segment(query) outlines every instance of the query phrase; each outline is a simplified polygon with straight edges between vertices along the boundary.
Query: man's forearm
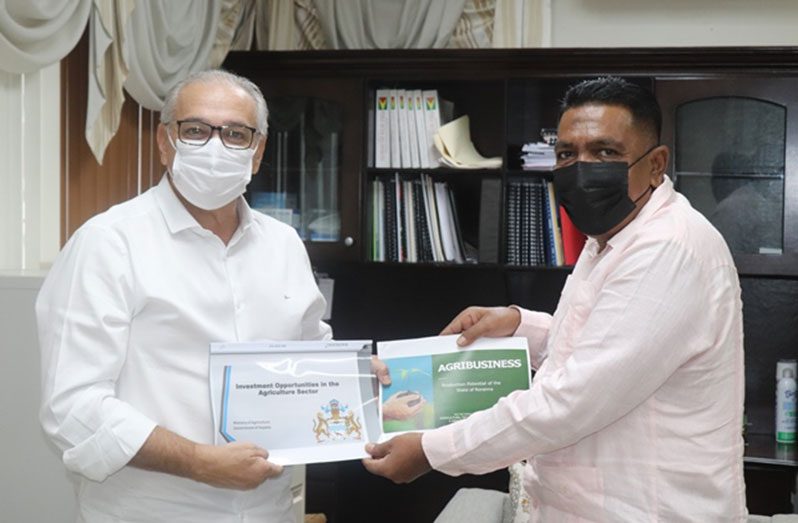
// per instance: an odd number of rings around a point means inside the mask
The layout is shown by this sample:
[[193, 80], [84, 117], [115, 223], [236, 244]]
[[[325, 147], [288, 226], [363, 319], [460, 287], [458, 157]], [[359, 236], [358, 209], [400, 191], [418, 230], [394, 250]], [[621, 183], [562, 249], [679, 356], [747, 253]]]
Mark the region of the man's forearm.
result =
[[246, 442], [234, 442], [218, 446], [196, 443], [161, 427], [156, 427], [152, 432], [139, 451], [128, 464], [138, 468], [170, 474], [190, 479], [216, 487], [244, 490], [255, 488], [269, 478], [282, 474], [282, 466], [268, 462], [268, 452], [254, 444]]
[[161, 472], [196, 480], [195, 468], [196, 462], [197, 444], [175, 433], [161, 427], [157, 425], [138, 452], [128, 463], [132, 466], [147, 470]]

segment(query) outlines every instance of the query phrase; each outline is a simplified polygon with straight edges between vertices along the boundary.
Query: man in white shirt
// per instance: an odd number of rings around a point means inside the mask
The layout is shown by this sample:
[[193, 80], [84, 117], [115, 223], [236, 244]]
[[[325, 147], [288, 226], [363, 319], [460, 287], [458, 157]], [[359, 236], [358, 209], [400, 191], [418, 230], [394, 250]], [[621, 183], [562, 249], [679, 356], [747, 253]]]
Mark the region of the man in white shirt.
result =
[[250, 209], [242, 196], [253, 172], [258, 170], [266, 143], [267, 105], [258, 88], [247, 80], [222, 71], [208, 71], [190, 76], [167, 96], [157, 133], [160, 157], [168, 171], [159, 184], [145, 193], [92, 218], [73, 235], [51, 269], [36, 303], [43, 367], [43, 403], [40, 415], [43, 427], [63, 453], [63, 462], [78, 477], [79, 517], [80, 521], [173, 522], [292, 521], [290, 475], [268, 460], [268, 451], [243, 441], [214, 447], [208, 376], [209, 343], [215, 341], [330, 339], [332, 331], [321, 319], [326, 304], [315, 283], [303, 243], [292, 228]]
[[464, 346], [480, 336], [520, 335], [528, 338], [531, 359], [537, 370], [531, 389], [512, 394], [466, 420], [423, 434], [405, 435], [367, 449], [373, 456], [364, 463], [369, 470], [399, 482], [410, 481], [433, 468], [452, 475], [493, 471], [526, 458], [524, 481], [530, 500], [530, 520], [547, 522], [616, 521], [744, 521], [746, 517], [741, 435], [744, 385], [742, 311], [738, 279], [730, 253], [719, 233], [674, 188], [665, 174], [669, 152], [659, 141], [660, 109], [650, 92], [617, 78], [604, 78], [577, 84], [565, 95], [558, 132], [557, 165], [553, 178], [559, 197], [574, 224], [589, 236], [553, 316], [516, 308], [467, 308], [444, 329], [443, 334], [462, 333], [459, 343]]

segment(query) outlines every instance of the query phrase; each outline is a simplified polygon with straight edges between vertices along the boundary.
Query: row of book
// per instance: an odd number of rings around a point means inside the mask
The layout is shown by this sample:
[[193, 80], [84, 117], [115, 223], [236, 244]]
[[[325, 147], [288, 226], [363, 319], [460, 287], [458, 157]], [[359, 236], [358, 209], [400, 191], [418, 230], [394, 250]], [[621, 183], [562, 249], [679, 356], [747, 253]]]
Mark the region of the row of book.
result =
[[418, 177], [402, 178], [397, 174], [389, 177], [376, 178], [371, 184], [372, 211], [371, 215], [372, 227], [371, 259], [375, 261], [413, 262], [445, 262], [464, 263], [466, 255], [452, 190], [446, 182], [434, 182], [430, 176], [422, 173]]
[[374, 119], [374, 167], [379, 168], [438, 168], [440, 155], [434, 144], [433, 138], [441, 125], [440, 105], [437, 90], [421, 90], [387, 89], [376, 89]]
[[575, 264], [586, 238], [573, 225], [564, 210], [557, 203], [552, 182], [541, 178], [527, 180], [508, 182], [506, 200], [506, 263], [511, 265], [528, 266], [558, 266]]
[[[493, 179], [483, 183], [480, 215], [480, 243], [477, 257], [473, 249], [464, 243], [452, 189], [447, 182], [436, 182], [428, 175], [423, 173], [413, 177], [394, 175], [377, 177], [370, 183], [371, 211], [371, 242], [370, 257], [372, 261], [414, 262], [441, 262], [462, 263], [469, 261], [494, 262], [492, 234], [482, 228], [497, 230], [499, 226], [488, 215], [496, 216], [500, 212], [495, 203], [496, 188]], [[575, 227], [556, 199], [552, 182], [542, 178], [509, 181], [506, 186], [505, 264], [521, 266], [558, 266], [575, 264], [586, 239]]]

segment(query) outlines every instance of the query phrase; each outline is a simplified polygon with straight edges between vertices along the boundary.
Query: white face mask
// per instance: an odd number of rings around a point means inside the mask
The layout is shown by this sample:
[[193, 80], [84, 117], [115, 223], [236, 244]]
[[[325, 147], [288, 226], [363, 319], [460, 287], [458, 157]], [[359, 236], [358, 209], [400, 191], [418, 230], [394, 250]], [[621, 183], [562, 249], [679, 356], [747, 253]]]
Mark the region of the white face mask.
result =
[[172, 180], [179, 193], [195, 206], [205, 210], [214, 210], [223, 207], [242, 195], [251, 179], [253, 158], [255, 150], [251, 148], [243, 149], [230, 149], [224, 146], [220, 139], [214, 135], [204, 146], [191, 146], [180, 141], [174, 142], [169, 135], [170, 142], [176, 151], [171, 170]]

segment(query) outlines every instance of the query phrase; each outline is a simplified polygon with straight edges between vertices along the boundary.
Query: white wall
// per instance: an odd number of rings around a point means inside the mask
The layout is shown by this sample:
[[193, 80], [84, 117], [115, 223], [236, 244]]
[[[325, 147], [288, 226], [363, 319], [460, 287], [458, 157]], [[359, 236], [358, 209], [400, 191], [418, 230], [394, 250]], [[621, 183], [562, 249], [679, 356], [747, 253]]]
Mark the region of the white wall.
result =
[[735, 46], [798, 45], [798, 2], [794, 0], [551, 0], [552, 14], [552, 47], [713, 46]]
[[43, 434], [38, 421], [40, 394], [39, 352], [34, 317], [34, 302], [43, 278], [39, 276], [12, 276], [0, 274], [0, 415], [3, 419], [0, 434], [0, 521], [19, 523], [63, 523], [75, 521], [75, 497], [73, 488], [58, 454]]

